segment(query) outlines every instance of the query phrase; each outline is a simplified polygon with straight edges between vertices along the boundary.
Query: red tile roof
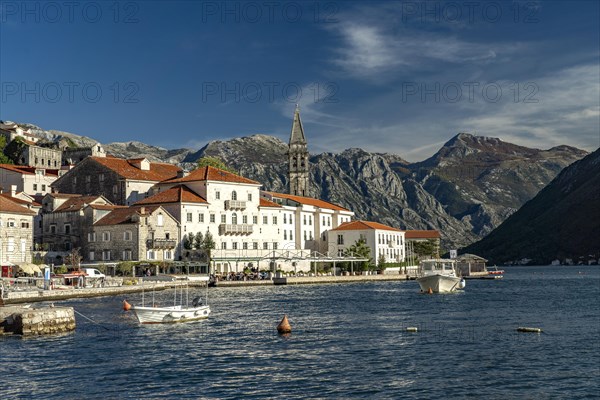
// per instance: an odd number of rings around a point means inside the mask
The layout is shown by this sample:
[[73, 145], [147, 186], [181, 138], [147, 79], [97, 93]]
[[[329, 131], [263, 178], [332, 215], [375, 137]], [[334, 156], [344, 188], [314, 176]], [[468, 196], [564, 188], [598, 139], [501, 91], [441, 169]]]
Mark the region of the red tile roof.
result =
[[36, 212], [28, 209], [20, 205], [16, 202], [3, 196], [0, 196], [0, 212], [11, 213], [21, 214], [26, 215], [36, 215]]
[[355, 221], [346, 222], [342, 224], [336, 228], [332, 229], [333, 231], [348, 230], [384, 230], [402, 232], [402, 230], [385, 225], [377, 222], [359, 220]]
[[[133, 221], [132, 217], [137, 214], [141, 216], [150, 214], [161, 206], [155, 205], [157, 206], [135, 206], [120, 208], [115, 209], [99, 220], [93, 224], [96, 226], [102, 226], [124, 224], [129, 224], [138, 223]], [[144, 213], [142, 213], [142, 209], [144, 209]]]
[[137, 202], [136, 205], [151, 204], [180, 203], [207, 203], [206, 199], [197, 194], [184, 185], [178, 185]]
[[236, 183], [255, 184], [260, 185], [260, 183], [233, 173], [210, 166], [206, 166], [192, 171], [190, 174], [182, 178], [171, 179], [166, 182], [171, 183], [179, 183], [195, 181], [215, 181]]
[[435, 230], [407, 230], [405, 236], [406, 239], [439, 239], [441, 236], [439, 231]]
[[102, 199], [102, 196], [83, 196], [70, 198], [52, 212], [80, 211], [84, 206], [84, 205], [89, 204], [99, 199]]
[[112, 170], [120, 176], [126, 179], [148, 181], [160, 181], [172, 179], [176, 177], [181, 168], [175, 165], [166, 163], [150, 163], [150, 170], [141, 170], [130, 163], [136, 160], [128, 160], [120, 158], [108, 157], [89, 157], [86, 159], [90, 159]]
[[41, 207], [41, 204], [38, 203], [34, 201], [29, 201], [25, 200], [15, 197], [10, 196], [10, 194], [0, 194], [0, 196], [4, 197], [14, 202], [25, 206], [29, 206], [30, 205], [36, 207]]
[[338, 205], [322, 200], [307, 197], [291, 195], [287, 194], [272, 192], [266, 192], [271, 194], [274, 198], [280, 198], [289, 199], [301, 204], [304, 204], [326, 209], [329, 209], [343, 211], [350, 211]]
[[279, 208], [283, 207], [279, 204], [269, 200], [261, 197], [260, 199], [259, 206], [260, 207], [275, 207]]
[[36, 170], [45, 170], [45, 175], [49, 175], [58, 176], [58, 169], [36, 168], [37, 167], [24, 166], [8, 164], [0, 164], [0, 168], [22, 174], [29, 175], [34, 175], [36, 172]]

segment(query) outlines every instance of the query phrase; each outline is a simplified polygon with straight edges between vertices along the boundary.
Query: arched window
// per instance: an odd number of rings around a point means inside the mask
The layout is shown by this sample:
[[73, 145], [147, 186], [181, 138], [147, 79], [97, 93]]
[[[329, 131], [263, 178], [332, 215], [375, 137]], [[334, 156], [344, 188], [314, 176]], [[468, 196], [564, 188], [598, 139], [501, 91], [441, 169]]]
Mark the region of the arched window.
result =
[[232, 191], [231, 198], [231, 200], [237, 200], [237, 193], [236, 191]]
[[237, 224], [237, 215], [238, 214], [234, 213], [232, 215], [232, 224], [235, 225]]

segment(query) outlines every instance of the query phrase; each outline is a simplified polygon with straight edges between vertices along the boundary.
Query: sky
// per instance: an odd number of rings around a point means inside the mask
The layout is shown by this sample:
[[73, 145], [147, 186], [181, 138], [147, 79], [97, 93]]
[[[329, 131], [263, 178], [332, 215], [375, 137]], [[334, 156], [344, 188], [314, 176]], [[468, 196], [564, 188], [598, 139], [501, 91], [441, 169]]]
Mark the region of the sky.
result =
[[545, 149], [564, 144], [592, 151], [600, 146], [600, 14], [598, 1], [487, 2], [341, 1], [90, 1], [0, 1], [0, 120], [33, 123], [45, 129], [61, 130], [87, 136], [104, 143], [136, 140], [167, 148], [199, 148], [208, 142], [262, 133], [288, 140], [295, 106], [299, 104], [310, 153], [339, 152], [347, 148], [394, 153], [410, 161], [424, 160], [458, 132], [494, 137], [525, 146]]

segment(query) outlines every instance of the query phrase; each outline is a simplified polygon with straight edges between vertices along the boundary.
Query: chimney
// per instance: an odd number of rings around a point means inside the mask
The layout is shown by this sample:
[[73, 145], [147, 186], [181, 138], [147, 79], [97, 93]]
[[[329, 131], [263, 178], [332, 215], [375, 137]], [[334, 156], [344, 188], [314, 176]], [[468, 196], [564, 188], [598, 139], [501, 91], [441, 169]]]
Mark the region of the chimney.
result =
[[10, 193], [11, 197], [16, 197], [17, 187], [16, 185], [11, 185], [10, 190], [11, 190]]
[[183, 169], [179, 169], [177, 172], [177, 176], [175, 177], [179, 178], [183, 178], [185, 175], [185, 173]]
[[146, 210], [145, 207], [141, 207], [140, 210], [140, 214], [142, 215], [146, 214]]

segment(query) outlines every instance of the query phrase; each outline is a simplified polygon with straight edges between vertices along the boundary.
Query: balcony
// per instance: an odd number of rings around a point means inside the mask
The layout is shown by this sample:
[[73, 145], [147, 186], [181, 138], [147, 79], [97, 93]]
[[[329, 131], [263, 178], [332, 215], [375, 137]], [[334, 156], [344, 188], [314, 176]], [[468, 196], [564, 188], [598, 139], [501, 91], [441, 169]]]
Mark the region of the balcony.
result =
[[147, 239], [146, 244], [147, 248], [152, 249], [172, 249], [176, 247], [177, 241], [173, 239]]
[[225, 203], [225, 209], [228, 210], [242, 210], [246, 209], [246, 203], [245, 201], [231, 200], [226, 200]]
[[252, 234], [253, 230], [253, 226], [249, 224], [219, 224], [219, 235], [230, 234], [234, 234], [247, 235]]

